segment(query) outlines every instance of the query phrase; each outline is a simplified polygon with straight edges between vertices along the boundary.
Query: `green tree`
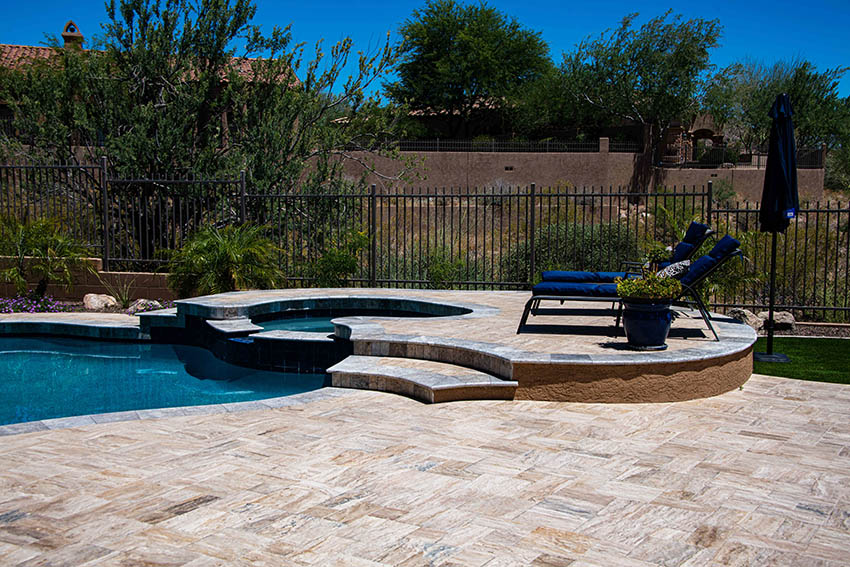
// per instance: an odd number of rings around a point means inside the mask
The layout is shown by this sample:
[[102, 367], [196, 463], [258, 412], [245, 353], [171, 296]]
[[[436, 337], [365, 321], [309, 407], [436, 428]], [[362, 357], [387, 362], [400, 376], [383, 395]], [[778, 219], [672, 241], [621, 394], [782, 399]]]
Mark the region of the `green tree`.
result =
[[665, 15], [653, 18], [635, 30], [633, 24], [637, 14], [626, 16], [617, 29], [607, 31], [595, 39], [588, 38], [578, 45], [575, 51], [565, 54], [561, 69], [564, 75], [564, 87], [573, 99], [584, 107], [585, 116], [596, 116], [597, 121], [636, 123], [643, 127], [644, 158], [636, 165], [633, 188], [652, 187], [653, 165], [658, 162], [666, 133], [672, 123], [692, 116], [698, 109], [705, 74], [711, 67], [709, 51], [718, 45], [721, 27], [718, 20], [691, 19], [686, 21], [668, 11]]
[[399, 47], [398, 81], [385, 85], [387, 94], [398, 103], [407, 103], [411, 109], [443, 114], [448, 122], [453, 137], [474, 135], [469, 126], [476, 115], [503, 109], [519, 87], [539, 77], [549, 65], [548, 48], [539, 33], [526, 29], [516, 21], [486, 4], [464, 5], [451, 0], [428, 0], [423, 9], [415, 10], [399, 29], [403, 39]]
[[[0, 97], [12, 107], [19, 140], [4, 140], [16, 153], [42, 160], [94, 159], [105, 154], [119, 176], [161, 175], [236, 176], [242, 168], [259, 187], [331, 186], [342, 181], [345, 162], [360, 162], [364, 176], [372, 166], [371, 160], [350, 151], [382, 152], [398, 114], [393, 107], [381, 107], [379, 99], [364, 93], [392, 64], [394, 51], [388, 42], [374, 53], [354, 55], [351, 39], [340, 40], [326, 55], [318, 44], [311, 60], [306, 59], [304, 44], [293, 44], [289, 28], [275, 28], [266, 36], [251, 22], [256, 10], [251, 0], [110, 0], [106, 5], [108, 19], [102, 39], [92, 41], [91, 50], [63, 49], [55, 43], [56, 57], [0, 75]], [[359, 57], [355, 73], [344, 79], [341, 71], [352, 57]]]
[[767, 143], [771, 125], [768, 112], [778, 93], [786, 93], [790, 96], [794, 113], [795, 133], [798, 147], [812, 147], [824, 144], [830, 149], [844, 145], [850, 138], [850, 103], [847, 98], [841, 99], [838, 93], [839, 81], [849, 68], [834, 68], [820, 72], [809, 60], [778, 61], [770, 66], [752, 61], [736, 63], [723, 70], [712, 79], [705, 97], [705, 108], [732, 140], [739, 140], [748, 150], [753, 151]]

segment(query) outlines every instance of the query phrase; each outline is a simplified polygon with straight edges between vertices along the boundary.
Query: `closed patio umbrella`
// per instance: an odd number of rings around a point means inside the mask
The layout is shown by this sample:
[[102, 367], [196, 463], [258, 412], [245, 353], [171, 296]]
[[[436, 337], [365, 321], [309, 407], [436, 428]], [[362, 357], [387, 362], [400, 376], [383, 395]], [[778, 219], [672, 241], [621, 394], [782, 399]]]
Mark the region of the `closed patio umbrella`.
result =
[[773, 352], [776, 263], [777, 233], [785, 231], [799, 208], [797, 184], [796, 150], [790, 97], [785, 93], [778, 95], [769, 113], [772, 121], [764, 183], [759, 216], [761, 232], [772, 232], [772, 243], [769, 298], [769, 317], [767, 323], [767, 353], [755, 353], [755, 360], [773, 362], [788, 362], [787, 356]]

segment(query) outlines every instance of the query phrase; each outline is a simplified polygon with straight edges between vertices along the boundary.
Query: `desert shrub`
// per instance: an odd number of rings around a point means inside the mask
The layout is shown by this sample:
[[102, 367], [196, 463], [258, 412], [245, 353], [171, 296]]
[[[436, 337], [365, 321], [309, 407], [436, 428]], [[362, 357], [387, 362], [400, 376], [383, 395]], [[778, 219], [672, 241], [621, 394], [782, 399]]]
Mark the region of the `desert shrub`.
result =
[[12, 266], [0, 272], [4, 280], [13, 284], [20, 295], [27, 292], [28, 282], [34, 279], [38, 280], [36, 287], [29, 294], [34, 298], [44, 298], [49, 283], [58, 283], [70, 288], [73, 281], [72, 271], [83, 268], [85, 248], [66, 232], [57, 221], [50, 219], [42, 219], [34, 221], [21, 221], [12, 217], [7, 217], [0, 220], [0, 255], [12, 257]]
[[347, 284], [349, 278], [356, 273], [359, 263], [359, 256], [369, 243], [369, 238], [366, 232], [351, 231], [343, 236], [337, 244], [327, 249], [315, 263], [312, 270], [312, 276], [317, 287], [341, 287]]
[[637, 238], [626, 227], [617, 223], [592, 224], [554, 223], [543, 226], [536, 231], [535, 239], [535, 273], [531, 274], [530, 257], [530, 242], [526, 240], [521, 242], [501, 259], [501, 271], [503, 281], [519, 282], [536, 281], [541, 271], [555, 269], [578, 270], [617, 270], [623, 261], [636, 259], [639, 254]]
[[220, 293], [230, 291], [252, 289], [266, 289], [281, 286], [284, 280], [284, 275], [278, 264], [279, 248], [265, 234], [266, 227], [246, 224], [219, 229], [213, 226], [205, 227], [194, 234], [181, 249], [171, 252], [168, 265], [168, 285], [182, 297]]
[[466, 267], [464, 262], [459, 258], [452, 259], [449, 251], [446, 247], [438, 246], [429, 251], [429, 252], [422, 260], [422, 264], [421, 273], [423, 273], [430, 289], [448, 289], [452, 287], [452, 283], [463, 280], [466, 273]]

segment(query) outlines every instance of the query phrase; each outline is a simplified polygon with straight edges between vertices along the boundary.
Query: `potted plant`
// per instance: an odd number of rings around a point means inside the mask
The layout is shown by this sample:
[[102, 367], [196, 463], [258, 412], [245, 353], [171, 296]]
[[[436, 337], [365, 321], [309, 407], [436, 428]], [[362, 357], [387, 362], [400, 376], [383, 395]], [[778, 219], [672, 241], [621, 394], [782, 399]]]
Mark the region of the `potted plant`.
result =
[[660, 277], [654, 274], [648, 274], [641, 278], [617, 279], [617, 291], [623, 302], [623, 325], [629, 345], [638, 350], [663, 350], [668, 347], [665, 343], [672, 321], [670, 306], [674, 298], [681, 294], [681, 284], [677, 279]]

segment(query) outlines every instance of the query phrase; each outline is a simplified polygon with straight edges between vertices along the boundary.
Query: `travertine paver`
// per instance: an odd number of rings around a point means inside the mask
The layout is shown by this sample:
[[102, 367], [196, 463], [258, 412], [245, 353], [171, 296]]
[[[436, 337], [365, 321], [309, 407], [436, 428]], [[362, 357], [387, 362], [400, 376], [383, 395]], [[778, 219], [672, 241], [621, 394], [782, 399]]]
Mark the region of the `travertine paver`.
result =
[[462, 565], [495, 567], [505, 565], [797, 565], [831, 567], [848, 564], [850, 545], [850, 387], [755, 376], [739, 391], [685, 403], [624, 405], [547, 402], [463, 402], [427, 406], [395, 395], [353, 390], [310, 403], [259, 411], [112, 423], [10, 436], [0, 439], [0, 565], [356, 565]]

